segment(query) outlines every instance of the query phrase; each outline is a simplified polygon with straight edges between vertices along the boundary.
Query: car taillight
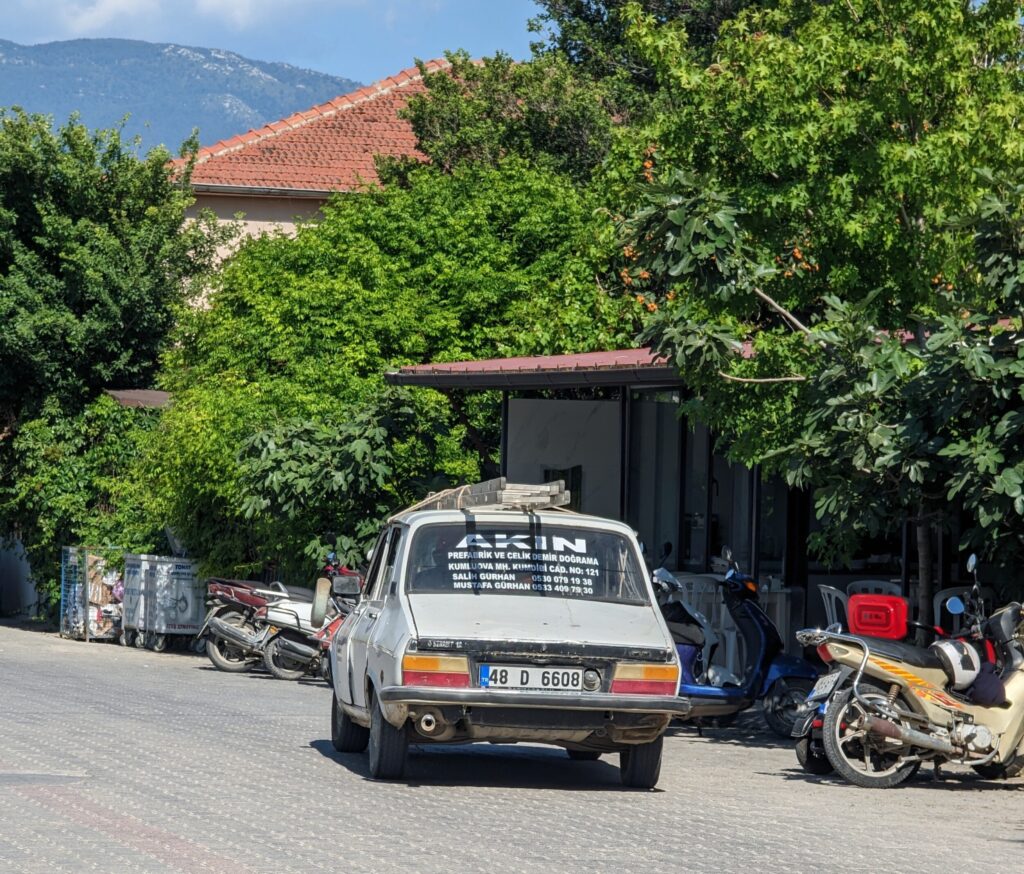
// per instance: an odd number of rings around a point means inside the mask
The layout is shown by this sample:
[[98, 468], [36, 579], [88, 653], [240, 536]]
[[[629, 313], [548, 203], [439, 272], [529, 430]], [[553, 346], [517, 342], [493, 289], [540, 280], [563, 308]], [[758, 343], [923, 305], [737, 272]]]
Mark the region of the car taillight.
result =
[[468, 687], [470, 683], [468, 659], [464, 656], [450, 656], [428, 655], [416, 653], [407, 653], [403, 658], [402, 666], [403, 676], [403, 685], [450, 687]]
[[673, 664], [620, 663], [616, 667], [610, 690], [612, 693], [625, 694], [673, 695], [677, 694], [679, 679], [678, 667]]
[[829, 651], [827, 644], [821, 644], [817, 646], [817, 653], [824, 663], [829, 663], [834, 660], [833, 657]]

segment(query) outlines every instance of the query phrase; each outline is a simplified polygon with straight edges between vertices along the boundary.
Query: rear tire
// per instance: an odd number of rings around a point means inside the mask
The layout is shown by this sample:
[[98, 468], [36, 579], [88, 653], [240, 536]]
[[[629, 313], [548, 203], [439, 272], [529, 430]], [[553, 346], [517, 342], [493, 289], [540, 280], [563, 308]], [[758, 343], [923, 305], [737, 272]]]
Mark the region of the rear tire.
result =
[[833, 773], [834, 769], [823, 751], [818, 751], [813, 747], [809, 736], [805, 736], [796, 743], [796, 757], [803, 770], [807, 773], [817, 776], [823, 776]]
[[[875, 737], [856, 727], [867, 713], [863, 705], [853, 697], [853, 691], [851, 687], [841, 692], [830, 702], [825, 714], [823, 729], [823, 743], [827, 757], [837, 773], [849, 782], [862, 787], [879, 789], [894, 788], [911, 778], [918, 770], [921, 762], [902, 762], [903, 748], [886, 742], [884, 738]], [[885, 702], [886, 694], [878, 690], [866, 688], [862, 694], [865, 698]]]
[[298, 680], [306, 674], [310, 663], [294, 659], [278, 650], [279, 637], [275, 637], [266, 644], [263, 653], [263, 659], [264, 667], [275, 677], [282, 680]]
[[985, 779], [994, 780], [1010, 779], [1020, 775], [1024, 768], [1024, 754], [1017, 754], [1005, 763], [989, 763], [977, 766], [973, 766], [973, 770]]
[[566, 751], [570, 760], [577, 761], [595, 761], [599, 759], [602, 753], [598, 751], [583, 750], [567, 749]]
[[762, 702], [762, 711], [768, 727], [777, 735], [787, 739], [791, 737], [799, 706], [803, 704], [814, 685], [814, 680], [794, 677], [792, 678], [781, 678], [771, 685]]
[[653, 789], [658, 782], [662, 760], [664, 735], [651, 742], [628, 747], [620, 752], [620, 775], [621, 781], [626, 787], [641, 789]]
[[336, 751], [347, 753], [360, 753], [367, 749], [369, 738], [369, 729], [354, 722], [350, 718], [338, 704], [337, 699], [332, 692], [331, 726], [332, 730], [332, 743]]
[[[205, 651], [212, 664], [221, 671], [232, 673], [240, 673], [250, 671], [254, 666], [254, 662], [235, 645], [218, 637], [211, 632], [206, 641]], [[238, 612], [226, 612], [218, 615], [223, 621], [250, 632], [256, 631], [246, 620], [244, 615]]]
[[374, 695], [370, 701], [371, 711], [371, 721], [368, 740], [368, 763], [371, 777], [376, 780], [388, 780], [400, 778], [404, 773], [408, 748], [408, 736], [403, 725], [401, 729], [393, 727], [386, 719]]

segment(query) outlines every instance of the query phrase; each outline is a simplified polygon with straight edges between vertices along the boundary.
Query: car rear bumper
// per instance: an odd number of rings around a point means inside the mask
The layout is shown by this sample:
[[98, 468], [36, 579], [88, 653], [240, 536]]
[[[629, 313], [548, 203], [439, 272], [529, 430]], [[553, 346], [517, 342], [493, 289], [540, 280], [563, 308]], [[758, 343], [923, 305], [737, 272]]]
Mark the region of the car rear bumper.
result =
[[650, 696], [595, 693], [532, 692], [413, 686], [389, 686], [379, 690], [378, 697], [382, 703], [409, 705], [425, 704], [476, 707], [531, 708], [560, 710], [667, 714], [677, 717], [687, 716], [691, 709], [690, 699], [670, 696]]

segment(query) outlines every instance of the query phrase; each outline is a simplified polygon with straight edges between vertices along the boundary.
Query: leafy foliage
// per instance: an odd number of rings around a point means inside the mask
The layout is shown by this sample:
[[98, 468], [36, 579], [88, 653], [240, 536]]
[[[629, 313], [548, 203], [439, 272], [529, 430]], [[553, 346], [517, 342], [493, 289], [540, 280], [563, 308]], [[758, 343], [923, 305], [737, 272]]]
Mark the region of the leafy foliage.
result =
[[125, 476], [139, 452], [140, 444], [157, 419], [152, 411], [122, 408], [110, 397], [102, 396], [71, 417], [54, 402], [48, 403], [36, 418], [24, 423], [13, 441], [13, 452], [18, 461], [16, 477], [6, 479], [0, 492], [0, 516], [15, 521], [13, 532], [24, 545], [39, 592], [51, 598], [59, 596], [60, 550], [66, 544], [84, 544], [100, 548], [115, 546], [140, 551], [150, 550], [163, 541], [161, 532], [146, 523], [145, 497], [136, 480]]
[[612, 121], [601, 89], [578, 76], [560, 56], [554, 55], [521, 64], [502, 54], [474, 63], [465, 52], [446, 55], [451, 65], [449, 70], [424, 74], [427, 94], [413, 96], [403, 114], [412, 124], [420, 148], [436, 167], [448, 173], [461, 164], [495, 165], [508, 155], [514, 155], [585, 181], [610, 150]]
[[[785, 0], [771, 7], [750, 9], [723, 25], [711, 65], [695, 64], [686, 48], [634, 5], [633, 37], [676, 85], [672, 108], [650, 125], [648, 180], [641, 207], [625, 226], [622, 283], [652, 311], [646, 335], [677, 362], [695, 394], [689, 409], [715, 427], [735, 457], [785, 471], [792, 483], [815, 488], [826, 532], [816, 545], [824, 553], [841, 557], [858, 537], [916, 521], [920, 549], [926, 552], [929, 527], [948, 522], [950, 496], [962, 495], [991, 528], [994, 505], [980, 495], [1013, 493], [1013, 478], [985, 482], [1003, 468], [1003, 456], [978, 438], [994, 433], [1012, 396], [1015, 366], [985, 354], [980, 345], [995, 342], [991, 326], [1010, 303], [1000, 292], [1016, 283], [1018, 263], [1006, 220], [1018, 207], [993, 200], [993, 181], [977, 168], [1020, 166], [1024, 141], [1013, 122], [1022, 109], [1020, 6], [1014, 2], [962, 3], [957, 0], [824, 4]], [[928, 593], [928, 555], [923, 553], [920, 592]], [[999, 534], [1015, 537], [1016, 520], [1007, 517]]]
[[451, 480], [473, 479], [494, 464], [499, 439], [497, 397], [421, 390], [396, 397], [384, 387], [382, 373], [402, 364], [596, 348], [626, 342], [635, 328], [631, 306], [602, 292], [593, 278], [607, 272], [613, 244], [605, 217], [594, 215], [592, 201], [563, 176], [510, 157], [496, 165], [465, 164], [446, 174], [431, 166], [410, 170], [403, 185], [334, 198], [321, 221], [303, 226], [295, 239], [272, 235], [249, 241], [226, 267], [208, 308], [188, 313], [166, 358], [164, 382], [177, 399], [157, 430], [144, 465], [174, 530], [211, 569], [226, 573], [250, 572], [270, 564], [300, 572], [303, 549], [329, 528], [364, 547], [368, 529], [383, 513]]
[[8, 427], [40, 410], [45, 399], [53, 397], [77, 411], [104, 387], [142, 387], [152, 379], [176, 306], [209, 269], [221, 232], [214, 232], [209, 221], [185, 223], [185, 209], [190, 201], [186, 178], [174, 180], [167, 165], [168, 153], [159, 149], [140, 159], [123, 144], [117, 131], [90, 132], [73, 120], [53, 134], [48, 118], [0, 111], [0, 417]]

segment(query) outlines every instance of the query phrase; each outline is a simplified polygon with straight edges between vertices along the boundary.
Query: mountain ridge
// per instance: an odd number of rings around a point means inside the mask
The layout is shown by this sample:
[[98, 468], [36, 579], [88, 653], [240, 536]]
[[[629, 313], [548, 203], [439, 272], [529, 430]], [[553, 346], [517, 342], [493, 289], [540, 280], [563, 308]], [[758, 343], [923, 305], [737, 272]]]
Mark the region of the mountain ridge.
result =
[[257, 61], [227, 50], [133, 40], [107, 38], [70, 40], [27, 46], [0, 39], [0, 108], [19, 106], [29, 112], [50, 115], [59, 126], [75, 112], [90, 129], [117, 127], [125, 116], [124, 135], [141, 137], [144, 150], [163, 143], [173, 154], [197, 127], [201, 145], [209, 145], [256, 128], [362, 87], [358, 81], [299, 68], [282, 62]]

